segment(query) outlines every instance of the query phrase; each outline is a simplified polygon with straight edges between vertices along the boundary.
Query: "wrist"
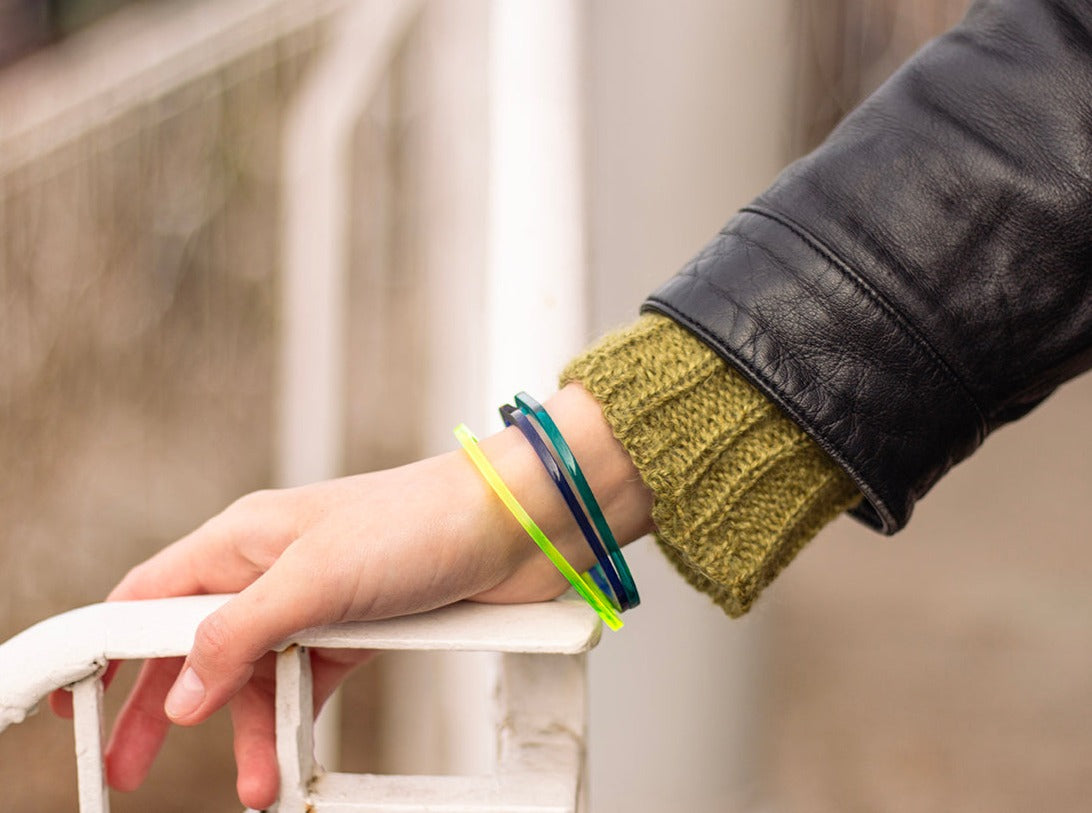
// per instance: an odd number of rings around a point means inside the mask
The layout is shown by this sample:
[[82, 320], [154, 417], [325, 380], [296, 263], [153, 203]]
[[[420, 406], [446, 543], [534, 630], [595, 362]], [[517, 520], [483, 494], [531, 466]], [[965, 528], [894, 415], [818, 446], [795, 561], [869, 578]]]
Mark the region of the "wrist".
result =
[[[612, 428], [605, 418], [599, 402], [578, 383], [570, 383], [545, 402], [548, 410], [573, 452], [619, 545], [625, 545], [655, 530], [651, 516], [653, 499], [652, 492], [645, 484], [625, 447], [617, 439]], [[574, 524], [572, 529], [583, 545], [583, 538]]]
[[[573, 451], [620, 546], [651, 532], [651, 492], [645, 487], [624, 448], [617, 442], [596, 401], [579, 385], [570, 385], [546, 401], [547, 409]], [[596, 557], [534, 449], [514, 426], [482, 440], [480, 447], [495, 469], [538, 526], [576, 570], [583, 573], [596, 563]], [[476, 597], [488, 601], [526, 601], [556, 596], [566, 588], [566, 582], [476, 471], [477, 493], [483, 519], [478, 528], [505, 547], [515, 565], [512, 576], [496, 587]], [[466, 468], [474, 468], [464, 455]]]

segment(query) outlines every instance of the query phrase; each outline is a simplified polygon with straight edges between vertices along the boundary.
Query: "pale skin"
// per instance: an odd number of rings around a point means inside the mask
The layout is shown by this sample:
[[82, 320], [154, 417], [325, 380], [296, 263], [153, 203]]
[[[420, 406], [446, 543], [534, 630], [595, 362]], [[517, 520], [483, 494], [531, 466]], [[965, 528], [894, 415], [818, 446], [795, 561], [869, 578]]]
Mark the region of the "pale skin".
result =
[[[293, 489], [258, 492], [245, 496], [189, 534], [129, 571], [107, 599], [119, 601], [208, 593], [239, 593], [200, 625], [188, 658], [148, 661], [115, 723], [106, 756], [108, 783], [120, 790], [134, 790], [144, 779], [171, 724], [197, 725], [225, 704], [231, 707], [240, 802], [258, 810], [274, 803], [279, 785], [274, 746], [272, 647], [303, 628], [349, 620], [376, 619], [423, 611], [464, 599], [501, 603], [540, 601], [558, 596], [569, 586], [494, 495], [465, 454], [459, 450], [394, 469], [331, 480]], [[571, 383], [544, 404], [574, 451], [620, 545], [650, 533], [652, 497], [590, 394]], [[483, 451], [537, 523], [578, 570], [586, 570], [596, 560], [534, 452], [518, 430], [510, 429], [482, 440]], [[312, 651], [316, 710], [367, 653], [340, 650]], [[51, 701], [58, 714], [71, 715], [69, 694], [57, 692]]]

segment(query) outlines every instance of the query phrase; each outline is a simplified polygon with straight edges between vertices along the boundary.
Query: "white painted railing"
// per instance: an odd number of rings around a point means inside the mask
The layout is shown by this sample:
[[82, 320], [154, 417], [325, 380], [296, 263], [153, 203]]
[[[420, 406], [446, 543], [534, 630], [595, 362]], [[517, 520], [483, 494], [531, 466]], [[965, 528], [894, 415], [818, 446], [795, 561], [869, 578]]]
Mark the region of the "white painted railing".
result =
[[[483, 605], [462, 603], [414, 616], [325, 627], [301, 632], [278, 648], [276, 702], [277, 756], [281, 774], [279, 813], [378, 811], [465, 813], [557, 813], [580, 810], [584, 770], [586, 701], [584, 653], [596, 645], [602, 630], [597, 616], [581, 601], [565, 600], [527, 605]], [[392, 776], [325, 772], [313, 759], [310, 659], [306, 647], [501, 652], [495, 693], [496, 760], [493, 773], [483, 776]], [[229, 597], [199, 596], [151, 601], [97, 604], [53, 617], [0, 644], [0, 731], [24, 719], [50, 691], [66, 687], [73, 691], [75, 744], [81, 813], [106, 813], [110, 807], [104, 780], [102, 726], [103, 692], [101, 677], [108, 661], [182, 656], [190, 650], [197, 625]]]

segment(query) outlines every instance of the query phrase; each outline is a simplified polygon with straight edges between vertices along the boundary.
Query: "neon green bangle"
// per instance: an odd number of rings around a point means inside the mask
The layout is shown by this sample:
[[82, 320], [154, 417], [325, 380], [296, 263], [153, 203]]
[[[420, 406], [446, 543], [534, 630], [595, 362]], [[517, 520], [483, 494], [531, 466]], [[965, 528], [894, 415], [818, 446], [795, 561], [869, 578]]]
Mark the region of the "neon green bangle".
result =
[[514, 496], [478, 446], [478, 439], [465, 424], [459, 424], [454, 431], [455, 436], [486, 481], [527, 533], [578, 593], [597, 613], [611, 630], [618, 630], [623, 626], [623, 622], [602, 592], [587, 574], [579, 574], [550, 541]]

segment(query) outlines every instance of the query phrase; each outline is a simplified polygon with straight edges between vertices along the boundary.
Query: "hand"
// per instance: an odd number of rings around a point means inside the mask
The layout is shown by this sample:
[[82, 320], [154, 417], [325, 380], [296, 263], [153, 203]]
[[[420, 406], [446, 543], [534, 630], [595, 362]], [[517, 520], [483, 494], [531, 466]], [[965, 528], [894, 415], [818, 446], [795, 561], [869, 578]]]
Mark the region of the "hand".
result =
[[[130, 600], [207, 593], [239, 593], [199, 626], [188, 658], [147, 662], [116, 724], [106, 753], [109, 784], [125, 791], [141, 784], [171, 723], [196, 725], [230, 700], [235, 739], [239, 798], [248, 807], [261, 809], [274, 803], [279, 782], [275, 758], [271, 647], [307, 627], [350, 620], [376, 619], [419, 612], [464, 599], [499, 602], [539, 601], [558, 596], [568, 585], [503, 507], [461, 450], [395, 469], [333, 480], [293, 489], [257, 492], [241, 499], [183, 539], [131, 570], [107, 599]], [[572, 384], [548, 402], [548, 407], [579, 459], [622, 545], [650, 530], [651, 498], [590, 396]], [[483, 440], [482, 449], [543, 529], [579, 570], [595, 561], [532, 450], [514, 429]], [[316, 710], [365, 653], [340, 650], [312, 651]], [[58, 694], [52, 700], [59, 713], [70, 713], [66, 696]]]

